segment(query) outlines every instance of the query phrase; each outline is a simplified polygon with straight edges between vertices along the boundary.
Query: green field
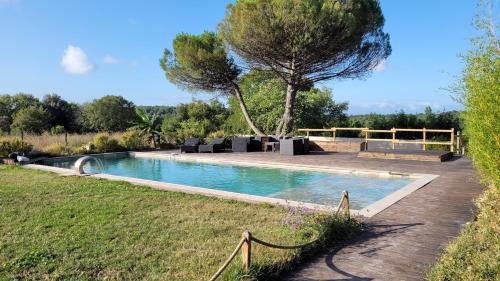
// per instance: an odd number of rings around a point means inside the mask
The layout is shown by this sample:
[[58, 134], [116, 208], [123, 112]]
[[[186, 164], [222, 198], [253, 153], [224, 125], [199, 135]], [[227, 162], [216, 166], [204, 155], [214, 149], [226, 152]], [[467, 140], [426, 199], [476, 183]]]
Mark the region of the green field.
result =
[[[352, 220], [323, 215], [296, 215], [286, 209], [264, 205], [258, 205], [173, 192], [159, 191], [126, 183], [74, 176], [64, 177], [51, 173], [0, 165], [0, 279], [49, 280], [200, 280], [207, 279], [214, 273], [236, 246], [244, 230], [249, 229], [255, 236], [267, 241], [283, 244], [304, 243], [319, 235], [324, 242], [307, 251], [275, 250], [258, 246], [253, 247], [254, 264], [251, 275], [260, 279], [284, 268], [311, 252], [334, 240], [344, 238], [357, 229], [358, 223]], [[223, 277], [227, 280], [243, 279], [238, 259]], [[283, 223], [284, 217], [296, 221], [304, 220], [297, 228]]]

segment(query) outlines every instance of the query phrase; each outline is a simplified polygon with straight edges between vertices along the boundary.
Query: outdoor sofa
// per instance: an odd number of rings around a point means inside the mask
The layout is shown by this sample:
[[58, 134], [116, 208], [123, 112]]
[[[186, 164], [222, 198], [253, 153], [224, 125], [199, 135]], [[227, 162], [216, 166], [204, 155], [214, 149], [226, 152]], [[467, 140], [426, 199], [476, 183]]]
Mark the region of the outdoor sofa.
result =
[[280, 154], [285, 155], [297, 155], [308, 154], [309, 152], [309, 139], [307, 138], [290, 138], [286, 139], [281, 139], [280, 142]]
[[262, 151], [262, 146], [260, 141], [255, 139], [252, 137], [234, 137], [232, 141], [232, 151], [235, 152], [245, 152]]
[[185, 141], [184, 145], [181, 145], [180, 150], [181, 154], [183, 152], [187, 153], [188, 152], [198, 152], [198, 150], [200, 143], [200, 139], [198, 138], [190, 138]]
[[208, 144], [203, 145], [199, 145], [198, 150], [198, 152], [209, 152], [213, 153], [221, 151], [223, 148], [224, 150], [224, 143], [225, 139], [223, 138], [218, 138], [213, 140]]

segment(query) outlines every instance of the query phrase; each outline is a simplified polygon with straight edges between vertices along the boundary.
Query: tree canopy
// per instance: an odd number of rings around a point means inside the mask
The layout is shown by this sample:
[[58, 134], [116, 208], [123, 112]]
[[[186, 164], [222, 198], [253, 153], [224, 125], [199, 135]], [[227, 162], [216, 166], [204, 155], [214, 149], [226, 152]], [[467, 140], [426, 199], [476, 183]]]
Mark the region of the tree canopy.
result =
[[32, 105], [27, 107], [21, 108], [15, 113], [14, 119], [12, 124], [12, 128], [21, 130], [23, 132], [39, 134], [50, 128], [51, 115], [43, 108], [44, 107]]
[[165, 118], [161, 126], [161, 130], [168, 143], [180, 143], [187, 138], [194, 137], [203, 138], [215, 133], [223, 130], [229, 114], [229, 112], [222, 103], [214, 100], [209, 103], [197, 100], [187, 104], [180, 104], [177, 106], [175, 115]]
[[78, 110], [78, 106], [76, 104], [72, 104], [66, 101], [56, 94], [50, 94], [44, 96], [41, 102], [44, 109], [52, 116], [51, 121], [50, 127], [63, 126], [66, 131], [73, 132], [77, 130], [76, 115]]
[[160, 61], [160, 65], [166, 73], [168, 79], [173, 83], [186, 89], [193, 91], [201, 90], [210, 92], [217, 91], [225, 93], [230, 93], [233, 89], [233, 85], [241, 71], [231, 58], [227, 56], [226, 47], [214, 32], [205, 32], [200, 35], [193, 35], [182, 33], [176, 36], [173, 43], [174, 53], [173, 55], [166, 49], [163, 57]]
[[[256, 124], [267, 134], [273, 134], [283, 113], [286, 94], [286, 83], [272, 74], [253, 71], [243, 76], [241, 82], [241, 86], [249, 111], [255, 118]], [[319, 89], [312, 87], [305, 87], [298, 92], [296, 110], [297, 119], [294, 125], [294, 130], [300, 128], [327, 128], [335, 126], [339, 126], [347, 123], [347, 103], [337, 103], [333, 100], [331, 91], [326, 89]], [[227, 122], [232, 131], [242, 133], [249, 133], [248, 128], [242, 120], [242, 115], [234, 99], [229, 99], [229, 108], [232, 113]]]
[[37, 98], [30, 94], [20, 93], [13, 95], [0, 95], [0, 132], [4, 132], [9, 133], [11, 130], [11, 126], [14, 119], [15, 114], [21, 109], [27, 108], [31, 106], [39, 106], [40, 102]]
[[200, 35], [191, 35], [184, 33], [177, 35], [173, 42], [174, 54], [166, 49], [164, 55], [160, 61], [160, 65], [165, 72], [168, 80], [177, 85], [188, 90], [193, 91], [201, 90], [201, 91], [221, 93], [227, 95], [232, 95], [237, 98], [246, 121], [256, 134], [262, 134], [261, 130], [255, 125], [251, 117], [248, 113], [238, 85], [238, 80], [241, 70], [228, 55], [226, 47], [221, 39], [214, 32], [205, 32]]
[[107, 95], [99, 99], [95, 99], [93, 102], [82, 105], [82, 121], [85, 127], [94, 131], [105, 131], [110, 132], [123, 131], [131, 126], [131, 122], [137, 119], [137, 117], [134, 104], [120, 96]]
[[349, 0], [343, 1], [331, 0], [241, 0], [228, 6], [226, 16], [219, 28], [221, 36], [234, 52], [252, 68], [273, 71], [287, 83], [287, 96], [282, 121], [282, 127], [278, 128], [281, 134], [290, 132], [293, 127], [293, 116], [297, 92], [303, 83], [310, 83], [337, 78], [357, 78], [368, 74], [382, 60], [389, 56], [391, 49], [389, 41], [389, 35], [383, 32], [384, 18], [377, 0]]

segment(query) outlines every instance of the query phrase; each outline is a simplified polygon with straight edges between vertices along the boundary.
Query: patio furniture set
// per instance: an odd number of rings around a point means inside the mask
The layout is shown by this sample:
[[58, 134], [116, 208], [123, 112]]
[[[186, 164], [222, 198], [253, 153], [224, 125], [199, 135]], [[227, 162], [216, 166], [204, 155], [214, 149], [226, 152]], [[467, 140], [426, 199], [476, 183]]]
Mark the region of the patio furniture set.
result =
[[[309, 138], [289, 137], [259, 136], [255, 137], [236, 137], [231, 140], [231, 152], [275, 152], [284, 155], [300, 155], [309, 153]], [[196, 153], [209, 152], [214, 153], [228, 150], [225, 144], [224, 138], [213, 139], [209, 144], [201, 144], [201, 140], [198, 138], [191, 138], [186, 140], [184, 144], [180, 148], [180, 153], [185, 152], [186, 153], [191, 152]]]

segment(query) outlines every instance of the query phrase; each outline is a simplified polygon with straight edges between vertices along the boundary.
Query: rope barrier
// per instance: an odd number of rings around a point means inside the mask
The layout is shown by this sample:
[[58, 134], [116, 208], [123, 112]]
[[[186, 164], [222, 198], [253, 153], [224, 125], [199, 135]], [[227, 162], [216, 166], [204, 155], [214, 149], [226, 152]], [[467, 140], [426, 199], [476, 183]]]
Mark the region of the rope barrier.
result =
[[213, 281], [217, 279], [227, 267], [230, 263], [235, 257], [238, 252], [241, 248], [244, 242], [246, 242], [246, 239], [242, 238], [244, 239], [241, 239], [238, 245], [233, 252], [222, 266], [212, 277], [209, 281]]
[[[245, 246], [242, 251], [242, 260], [245, 271], [249, 269], [251, 258], [251, 243], [254, 242], [271, 248], [284, 249], [297, 249], [309, 246], [319, 241], [319, 237], [309, 242], [303, 244], [297, 245], [278, 245], [267, 242], [254, 237], [251, 234], [247, 229], [243, 234], [243, 237], [235, 249], [229, 257], [217, 272], [211, 277], [210, 281], [215, 281], [223, 272], [227, 268], [231, 262], [235, 257], [244, 244]], [[337, 216], [342, 209], [346, 214], [349, 214], [349, 197], [347, 191], [343, 191], [342, 196], [336, 211]]]
[[296, 249], [305, 247], [313, 244], [319, 241], [319, 238], [317, 238], [312, 241], [299, 245], [294, 245], [290, 246], [288, 245], [286, 246], [282, 245], [278, 245], [266, 242], [261, 240], [254, 237], [252, 237], [252, 242], [255, 242], [268, 247], [280, 249]]

